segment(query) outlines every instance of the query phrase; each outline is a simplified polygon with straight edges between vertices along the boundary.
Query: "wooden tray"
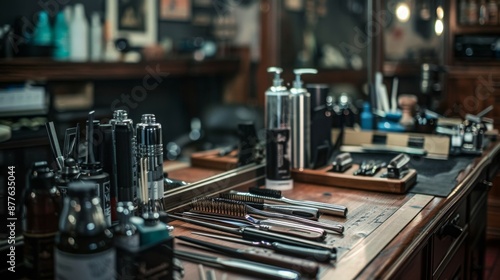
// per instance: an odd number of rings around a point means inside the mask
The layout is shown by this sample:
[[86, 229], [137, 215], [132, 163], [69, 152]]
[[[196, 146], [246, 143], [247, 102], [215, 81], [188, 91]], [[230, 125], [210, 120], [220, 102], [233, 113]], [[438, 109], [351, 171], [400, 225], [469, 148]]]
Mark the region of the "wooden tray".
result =
[[352, 174], [359, 168], [359, 164], [354, 164], [351, 168], [342, 173], [330, 172], [332, 166], [325, 167], [320, 169], [306, 169], [300, 170], [296, 169], [292, 170], [292, 176], [294, 180], [301, 182], [349, 188], [392, 193], [405, 193], [416, 183], [417, 173], [415, 169], [409, 169], [408, 173], [403, 177], [399, 179], [392, 179], [381, 177], [387, 172], [387, 168], [383, 168], [373, 176], [356, 176]]
[[215, 169], [227, 171], [227, 170], [231, 170], [237, 167], [238, 163], [237, 150], [234, 150], [230, 153], [228, 155], [222, 156], [219, 155], [219, 151], [218, 149], [212, 150], [197, 152], [191, 154], [191, 166], [195, 167], [199, 167]]

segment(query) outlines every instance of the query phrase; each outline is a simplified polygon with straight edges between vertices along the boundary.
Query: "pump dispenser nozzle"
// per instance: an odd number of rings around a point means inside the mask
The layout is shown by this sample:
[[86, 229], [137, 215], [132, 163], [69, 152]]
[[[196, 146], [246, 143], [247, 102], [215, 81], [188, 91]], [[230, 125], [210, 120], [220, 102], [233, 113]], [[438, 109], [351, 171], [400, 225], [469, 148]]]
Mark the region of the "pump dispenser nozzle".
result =
[[311, 68], [301, 68], [297, 69], [294, 69], [294, 74], [296, 75], [295, 80], [293, 84], [293, 87], [297, 89], [302, 88], [302, 83], [303, 85], [301, 78], [300, 78], [302, 74], [316, 74], [319, 72], [315, 69]]
[[273, 86], [276, 87], [282, 86], [282, 81], [284, 81], [280, 78], [280, 74], [283, 72], [282, 68], [276, 67], [269, 67], [267, 70], [267, 72], [271, 73], [275, 73], [275, 75], [273, 81]]

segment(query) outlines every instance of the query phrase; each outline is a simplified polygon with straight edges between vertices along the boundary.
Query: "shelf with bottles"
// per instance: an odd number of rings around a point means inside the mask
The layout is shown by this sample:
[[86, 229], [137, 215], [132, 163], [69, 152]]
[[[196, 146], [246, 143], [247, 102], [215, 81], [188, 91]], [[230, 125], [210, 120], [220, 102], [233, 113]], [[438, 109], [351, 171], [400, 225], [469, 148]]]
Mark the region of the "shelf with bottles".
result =
[[482, 33], [500, 32], [500, 6], [498, 0], [456, 0], [456, 8], [457, 16], [456, 20], [457, 24], [456, 28], [456, 32], [463, 33], [475, 32]]

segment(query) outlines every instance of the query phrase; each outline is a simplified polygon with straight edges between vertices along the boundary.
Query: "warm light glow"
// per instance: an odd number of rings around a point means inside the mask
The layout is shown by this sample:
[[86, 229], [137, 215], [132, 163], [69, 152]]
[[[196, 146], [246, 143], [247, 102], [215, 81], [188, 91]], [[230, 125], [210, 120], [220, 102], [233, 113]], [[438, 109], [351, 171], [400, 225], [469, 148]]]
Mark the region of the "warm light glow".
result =
[[436, 14], [438, 19], [442, 20], [444, 17], [444, 10], [442, 6], [438, 6], [436, 9]]
[[402, 22], [406, 22], [409, 20], [410, 16], [410, 9], [407, 3], [399, 3], [396, 8], [396, 15], [399, 21]]
[[437, 19], [435, 23], [435, 32], [438, 36], [442, 34], [444, 29], [443, 21], [439, 19]]

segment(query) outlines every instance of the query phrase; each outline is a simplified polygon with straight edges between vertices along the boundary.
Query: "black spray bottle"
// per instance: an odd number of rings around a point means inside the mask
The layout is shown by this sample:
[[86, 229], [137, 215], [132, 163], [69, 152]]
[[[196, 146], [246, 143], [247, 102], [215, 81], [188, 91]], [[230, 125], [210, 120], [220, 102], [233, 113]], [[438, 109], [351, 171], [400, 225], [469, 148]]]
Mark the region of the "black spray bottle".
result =
[[137, 190], [137, 175], [136, 142], [135, 130], [134, 128], [132, 119], [128, 118], [128, 113], [124, 110], [115, 110], [113, 114], [113, 118], [110, 122], [113, 127], [115, 143], [114, 147], [116, 159], [117, 184], [118, 192], [118, 201], [134, 201]]
[[266, 131], [266, 188], [280, 190], [287, 190], [293, 188], [293, 180], [291, 176], [291, 143], [290, 116], [290, 93], [285, 86], [282, 85], [282, 80], [280, 76], [282, 69], [277, 67], [270, 67], [267, 72], [275, 73], [273, 84], [265, 93], [266, 103], [265, 111]]
[[97, 193], [100, 199], [100, 205], [102, 206], [105, 220], [108, 227], [112, 226], [111, 221], [111, 187], [109, 174], [103, 171], [101, 163], [95, 160], [94, 147], [94, 111], [90, 111], [87, 126], [87, 154], [84, 163], [81, 164], [81, 173], [80, 180], [93, 182], [97, 187]]

